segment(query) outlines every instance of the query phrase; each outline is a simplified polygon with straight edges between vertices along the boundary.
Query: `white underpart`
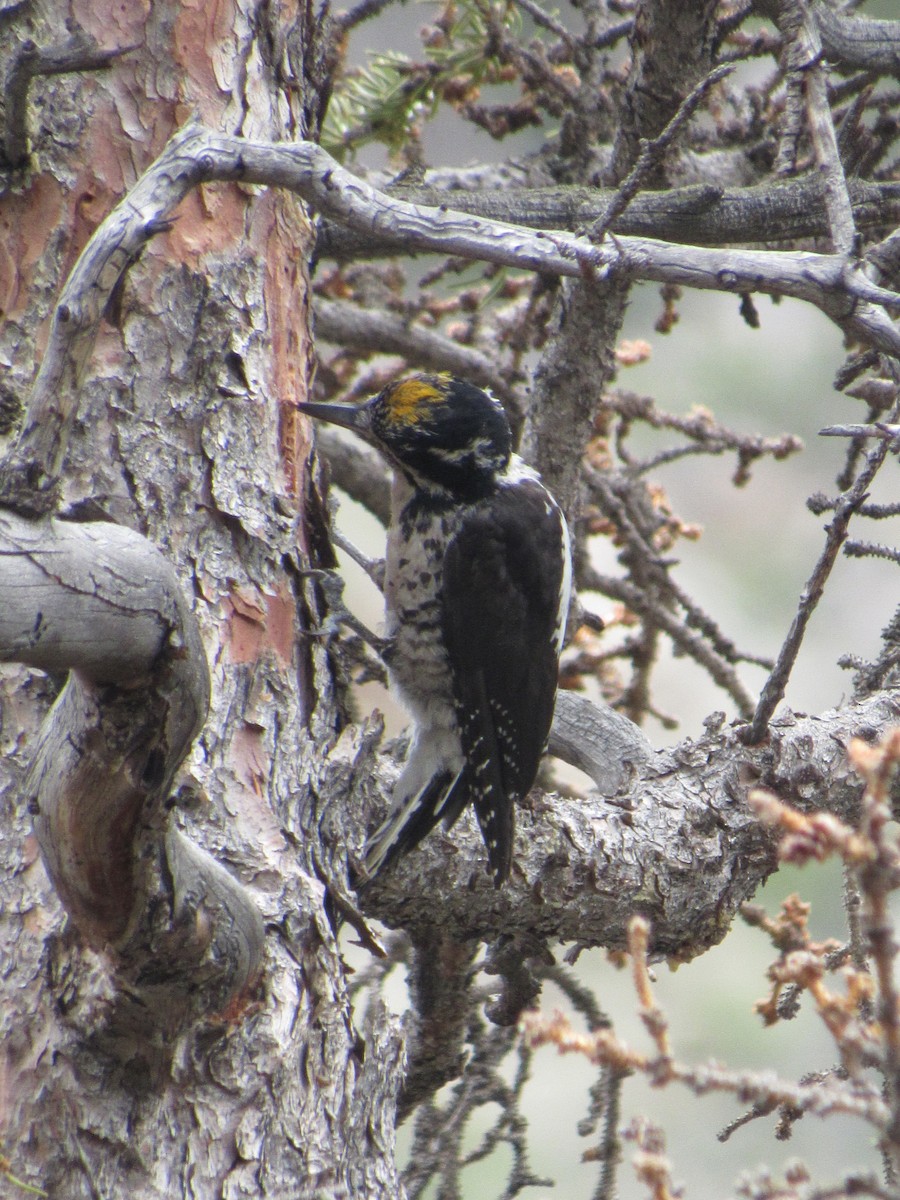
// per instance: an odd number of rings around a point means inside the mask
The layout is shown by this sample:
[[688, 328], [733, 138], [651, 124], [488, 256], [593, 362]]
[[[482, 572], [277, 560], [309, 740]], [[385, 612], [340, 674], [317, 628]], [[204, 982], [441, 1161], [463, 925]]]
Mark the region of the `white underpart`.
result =
[[455, 732], [450, 736], [440, 729], [426, 728], [417, 722], [414, 728], [413, 739], [406, 762], [393, 791], [394, 804], [385, 821], [371, 836], [366, 847], [365, 866], [370, 877], [377, 874], [393, 846], [401, 835], [409, 819], [420, 807], [422, 794], [429, 786], [436, 773], [436, 764], [443, 764], [449, 769], [456, 763], [455, 773], [447, 786], [441, 789], [434, 802], [434, 816], [439, 819], [443, 804], [461, 774], [464, 765], [458, 737]]
[[384, 823], [370, 837], [366, 852], [366, 871], [371, 875], [376, 874], [412, 815], [419, 809], [422, 794], [437, 774], [447, 772], [451, 781], [435, 799], [435, 817], [465, 764], [453, 704], [451, 671], [441, 637], [420, 635], [410, 614], [424, 606], [435, 620], [440, 619], [443, 555], [448, 531], [440, 523], [454, 520], [452, 515], [425, 515], [407, 539], [403, 535], [399, 516], [412, 496], [412, 490], [403, 477], [395, 474], [392, 490], [392, 518], [387, 541], [385, 580], [385, 633], [394, 645], [387, 667], [392, 689], [413, 720], [412, 740], [404, 766], [393, 791], [393, 806]]

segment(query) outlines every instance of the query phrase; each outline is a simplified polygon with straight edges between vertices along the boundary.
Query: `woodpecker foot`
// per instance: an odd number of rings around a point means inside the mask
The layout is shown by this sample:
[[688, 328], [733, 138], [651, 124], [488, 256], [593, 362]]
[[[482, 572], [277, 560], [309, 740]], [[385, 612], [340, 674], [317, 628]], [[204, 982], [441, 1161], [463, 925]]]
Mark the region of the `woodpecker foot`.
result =
[[327, 615], [321, 625], [306, 630], [306, 634], [311, 637], [320, 637], [330, 642], [338, 636], [342, 627], [346, 627], [354, 633], [381, 658], [388, 645], [388, 640], [376, 635], [349, 610], [343, 600], [344, 580], [338, 572], [327, 569], [313, 568], [302, 572], [305, 576], [315, 579], [322, 590], [326, 601]]
[[369, 558], [353, 543], [337, 530], [333, 530], [332, 539], [335, 546], [344, 551], [353, 561], [357, 563], [379, 590], [383, 592], [384, 584], [385, 563], [383, 559], [377, 558]]

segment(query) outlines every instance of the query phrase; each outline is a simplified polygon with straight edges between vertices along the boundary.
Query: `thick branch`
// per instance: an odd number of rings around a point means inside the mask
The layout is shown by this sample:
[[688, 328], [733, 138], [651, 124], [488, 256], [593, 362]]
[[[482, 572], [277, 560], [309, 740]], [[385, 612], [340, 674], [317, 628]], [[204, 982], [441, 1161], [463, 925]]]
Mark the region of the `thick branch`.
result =
[[832, 10], [828, 5], [818, 0], [813, 6], [813, 12], [826, 57], [844, 71], [860, 70], [900, 76], [900, 23], [896, 20], [880, 20], [849, 15]]
[[[775, 242], [829, 236], [829, 226], [822, 180], [810, 175], [800, 179], [778, 180], [749, 187], [725, 188], [711, 183], [640, 193], [612, 223], [611, 230], [618, 235], [661, 238], [677, 243], [710, 246]], [[385, 189], [388, 195], [422, 206], [441, 207], [541, 230], [579, 230], [601, 219], [615, 193], [609, 190], [569, 186], [473, 190], [422, 186]], [[325, 219], [320, 223], [317, 244], [318, 257], [351, 260], [402, 253], [408, 248], [386, 231], [357, 232]], [[900, 220], [900, 183], [875, 183], [863, 180], [848, 181], [855, 222], [858, 228], [893, 228]]]
[[83, 371], [93, 346], [99, 319], [121, 275], [190, 189], [205, 181], [228, 180], [289, 188], [323, 213], [356, 229], [404, 238], [408, 251], [427, 250], [567, 277], [603, 279], [615, 275], [743, 294], [758, 291], [801, 298], [820, 308], [848, 332], [889, 354], [900, 354], [900, 337], [883, 308], [900, 308], [900, 297], [870, 282], [859, 266], [838, 255], [683, 247], [649, 239], [617, 238], [599, 246], [566, 234], [548, 234], [439, 209], [428, 209], [393, 199], [365, 185], [312, 143], [254, 143], [191, 126], [181, 131], [90, 239], [63, 289], [18, 444], [0, 472], [0, 494], [8, 505], [30, 512], [51, 509]]
[[[18, 661], [51, 672], [79, 671], [87, 681], [131, 685], [149, 671], [184, 618], [180, 589], [169, 567], [145, 540], [126, 528], [103, 522], [82, 525], [68, 522], [30, 521], [0, 510], [0, 661]], [[207, 683], [198, 678], [191, 697], [197, 716], [183, 718], [189, 727], [205, 713]]]
[[652, 747], [638, 726], [621, 714], [605, 705], [598, 705], [578, 693], [562, 690], [557, 695], [548, 748], [549, 753], [578, 768], [590, 776], [602, 796], [613, 796], [651, 763], [655, 756]]
[[[180, 977], [184, 1003], [202, 1011], [220, 1008], [249, 985], [258, 971], [263, 939], [260, 917], [250, 897], [217, 863], [168, 824], [165, 806], [175, 774], [205, 718], [209, 695], [209, 675], [197, 627], [168, 562], [139, 533], [107, 523], [84, 525], [47, 519], [33, 521], [0, 512], [0, 660], [25, 662], [47, 670], [71, 672], [66, 684], [42, 725], [24, 787], [47, 871], [67, 912], [89, 943], [117, 950], [121, 970], [127, 977], [133, 964], [147, 986], [146, 962], [155, 962], [169, 989]], [[166, 896], [170, 920], [160, 922], [158, 898]]]
[[[491, 939], [525, 933], [588, 946], [625, 947], [628, 921], [638, 911], [652, 922], [655, 955], [689, 958], [724, 938], [739, 904], [749, 898], [776, 866], [774, 835], [757, 820], [745, 801], [749, 787], [760, 785], [774, 790], [782, 799], [803, 809], [822, 808], [853, 822], [864, 786], [847, 762], [844, 747], [854, 735], [871, 740], [900, 718], [900, 693], [895, 691], [811, 719], [788, 714], [770, 728], [769, 740], [761, 747], [745, 748], [735, 730], [719, 732], [659, 755], [611, 800], [570, 799], [532, 794], [528, 807], [520, 807], [512, 878], [501, 893], [494, 888], [484, 866], [483, 848], [473, 820], [466, 816], [447, 834], [436, 832], [363, 896], [367, 912], [388, 924], [424, 938], [439, 928], [454, 938]], [[357, 846], [363, 831], [347, 829], [347, 844]], [[356, 815], [361, 796], [348, 805]]]
[[420, 1103], [462, 1073], [466, 1024], [469, 1018], [468, 1002], [477, 944], [470, 941], [458, 942], [451, 937], [444, 936], [416, 946], [408, 978], [412, 1010], [415, 1014], [415, 1025], [410, 1052], [410, 1061], [399, 1105], [398, 1118], [403, 1119]]

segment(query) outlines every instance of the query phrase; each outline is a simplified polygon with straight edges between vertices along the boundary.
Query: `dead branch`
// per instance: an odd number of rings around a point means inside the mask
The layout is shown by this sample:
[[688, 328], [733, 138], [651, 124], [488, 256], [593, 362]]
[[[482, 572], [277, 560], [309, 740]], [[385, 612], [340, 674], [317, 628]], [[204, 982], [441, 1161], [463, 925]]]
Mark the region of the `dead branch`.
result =
[[586, 272], [599, 283], [614, 277], [651, 280], [742, 294], [760, 291], [803, 299], [817, 306], [845, 330], [889, 354], [900, 354], [900, 335], [887, 315], [900, 307], [900, 296], [872, 283], [859, 266], [841, 255], [683, 247], [650, 239], [618, 238], [596, 247], [584, 238], [538, 232], [445, 210], [424, 209], [375, 191], [338, 165], [324, 150], [310, 143], [257, 143], [213, 133], [193, 124], [180, 131], [119, 206], [108, 215], [84, 249], [63, 290], [53, 318], [48, 342], [19, 441], [0, 474], [0, 493], [7, 505], [31, 512], [47, 511], [55, 505], [55, 486], [77, 400], [79, 382], [93, 345], [97, 324], [119, 278], [189, 190], [204, 181], [231, 180], [285, 187], [304, 197], [315, 209], [354, 228], [388, 230], [405, 241], [408, 250], [429, 250], [577, 279]]
[[[262, 920], [249, 894], [208, 855], [182, 835], [165, 809], [175, 773], [206, 716], [210, 679], [199, 633], [169, 564], [141, 535], [120, 526], [29, 519], [0, 512], [0, 661], [19, 661], [50, 671], [70, 673], [67, 682], [40, 729], [24, 788], [47, 871], [65, 908], [87, 942], [115, 954], [122, 979], [131, 981], [130, 995], [142, 995], [141, 1012], [153, 1023], [152, 984], [137, 982], [149, 959], [157, 963], [168, 986], [164, 1020], [174, 1029], [186, 1016], [219, 1011], [252, 984], [258, 974], [263, 944]], [[163, 897], [168, 907], [168, 922], [151, 915]], [[180, 977], [180, 1010], [171, 1002]]]
[[[747, 187], [729, 187], [708, 183], [637, 194], [610, 227], [616, 235], [663, 238], [671, 242], [707, 246], [795, 240], [829, 235], [823, 183], [815, 174], [791, 179], [776, 179]], [[509, 184], [501, 188], [451, 187], [452, 181], [444, 185], [386, 186], [384, 191], [419, 206], [440, 207], [541, 230], [576, 231], [601, 219], [614, 194], [612, 190], [568, 186], [526, 187]], [[321, 221], [316, 249], [320, 257], [353, 261], [405, 252], [402, 243], [385, 230], [356, 231], [330, 220]], [[853, 179], [848, 181], [854, 221], [858, 229], [891, 229], [900, 218], [900, 184]]]
[[[737, 908], [775, 868], [775, 843], [746, 804], [747, 788], [759, 784], [800, 809], [820, 808], [853, 822], [864, 786], [847, 761], [844, 749], [852, 736], [875, 737], [900, 717], [900, 697], [890, 691], [814, 718], [785, 713], [770, 725], [766, 743], [746, 747], [737, 728], [715, 730], [632, 771], [614, 797], [572, 800], [536, 794], [519, 810], [513, 876], [502, 894], [494, 890], [483, 863], [474, 824], [464, 817], [449, 836], [435, 833], [389, 875], [366, 889], [365, 910], [388, 925], [425, 938], [434, 925], [460, 939], [526, 935], [585, 945], [624, 946], [627, 923], [636, 907], [653, 923], [653, 956], [690, 957], [723, 938]], [[364, 834], [356, 814], [364, 810], [377, 822], [396, 767], [382, 758], [373, 777], [354, 781], [340, 806], [354, 817], [343, 820], [341, 834], [353, 859], [360, 851]], [[440, 906], [422, 906], [421, 895], [441, 895]]]

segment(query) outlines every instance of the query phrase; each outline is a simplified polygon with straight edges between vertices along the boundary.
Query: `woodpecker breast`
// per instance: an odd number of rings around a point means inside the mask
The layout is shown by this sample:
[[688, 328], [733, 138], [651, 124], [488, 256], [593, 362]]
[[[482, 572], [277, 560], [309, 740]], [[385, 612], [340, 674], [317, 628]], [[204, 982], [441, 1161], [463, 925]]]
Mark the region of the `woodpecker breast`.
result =
[[386, 661], [392, 683], [412, 716], [418, 719], [425, 718], [424, 708], [435, 705], [453, 706], [452, 675], [443, 635], [442, 590], [444, 562], [447, 548], [465, 517], [466, 506], [453, 503], [430, 503], [398, 473], [392, 483], [392, 515], [387, 537], [384, 584], [385, 634], [389, 644]]
[[415, 722], [409, 756], [396, 786], [392, 813], [370, 840], [366, 858], [367, 873], [374, 874], [420, 841], [440, 819], [449, 827], [469, 803], [473, 804], [497, 884], [510, 874], [515, 805], [532, 787], [552, 720], [571, 579], [570, 547], [565, 517], [534, 471], [511, 452], [510, 427], [499, 403], [480, 388], [450, 376], [418, 375], [391, 385], [363, 406], [299, 405], [302, 410], [354, 429], [381, 451], [394, 468], [391, 523], [388, 534], [385, 579], [386, 632], [389, 644], [385, 657], [391, 680]]

